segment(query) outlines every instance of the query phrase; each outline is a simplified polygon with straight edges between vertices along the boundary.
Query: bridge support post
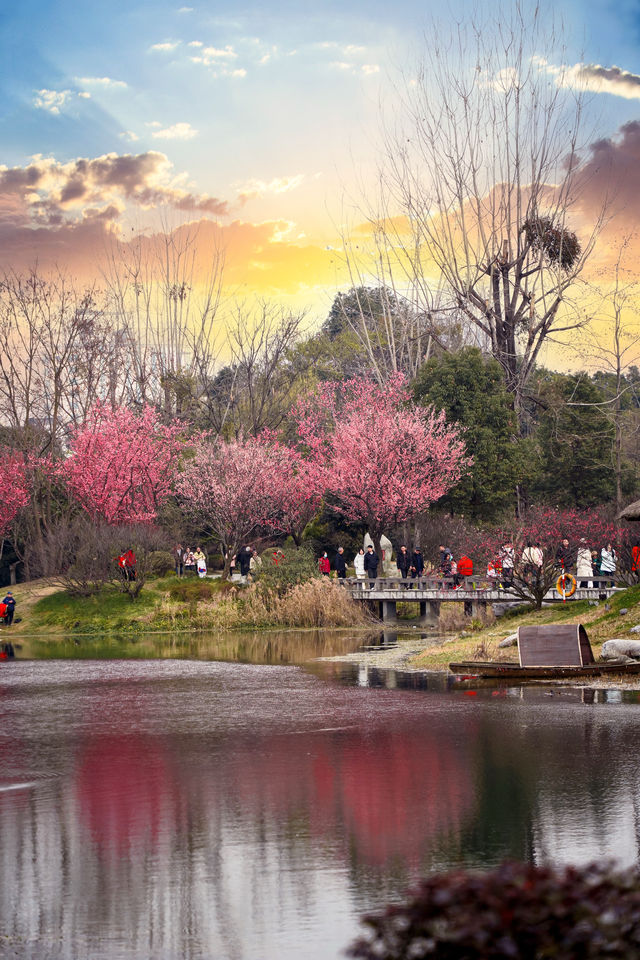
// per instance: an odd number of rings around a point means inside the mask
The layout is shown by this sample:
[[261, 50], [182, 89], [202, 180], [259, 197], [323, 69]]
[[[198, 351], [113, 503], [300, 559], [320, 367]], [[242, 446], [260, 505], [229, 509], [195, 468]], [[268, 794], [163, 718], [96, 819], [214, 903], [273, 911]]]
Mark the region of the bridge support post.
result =
[[384, 600], [380, 602], [381, 612], [381, 618], [384, 622], [396, 620], [396, 601]]
[[471, 602], [471, 617], [481, 619], [486, 615], [487, 601], [475, 600]]
[[429, 624], [437, 624], [440, 613], [440, 601], [419, 601], [420, 616], [420, 620]]

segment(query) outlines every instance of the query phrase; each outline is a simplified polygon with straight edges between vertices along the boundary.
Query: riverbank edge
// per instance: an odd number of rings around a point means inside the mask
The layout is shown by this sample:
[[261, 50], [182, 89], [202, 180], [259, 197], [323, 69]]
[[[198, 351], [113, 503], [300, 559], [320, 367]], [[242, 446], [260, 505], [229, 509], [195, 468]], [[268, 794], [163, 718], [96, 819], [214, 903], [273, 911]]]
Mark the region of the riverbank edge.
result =
[[[479, 628], [459, 630], [441, 636], [414, 635], [414, 629], [405, 624], [385, 625], [388, 631], [397, 631], [397, 645], [379, 649], [363, 650], [326, 659], [358, 665], [418, 674], [448, 673], [450, 662], [477, 661], [518, 661], [517, 646], [499, 647], [500, 642], [517, 631], [518, 626], [560, 623], [582, 623], [586, 628], [595, 658], [599, 658], [602, 645], [608, 639], [632, 637], [631, 628], [640, 625], [640, 585], [621, 591], [608, 601], [595, 604], [584, 601], [556, 605], [538, 610], [520, 607], [500, 618]], [[609, 677], [603, 678], [525, 681], [529, 683], [556, 684], [578, 686], [605, 686], [609, 688], [640, 689], [640, 677]]]
[[169, 576], [150, 581], [134, 602], [112, 585], [101, 592], [85, 597], [72, 596], [55, 580], [32, 581], [13, 587], [17, 603], [15, 623], [10, 627], [0, 626], [0, 641], [35, 641], [102, 638], [134, 639], [143, 636], [174, 636], [201, 635], [213, 631], [234, 633], [276, 630], [341, 629], [366, 632], [377, 629], [377, 622], [359, 605], [353, 601], [332, 581], [317, 578], [288, 588], [282, 595], [255, 585], [222, 584], [218, 579], [203, 584], [193, 580], [189, 586], [197, 591], [207, 590], [203, 596], [190, 589], [187, 597], [173, 596], [177, 588], [182, 593], [184, 581]]

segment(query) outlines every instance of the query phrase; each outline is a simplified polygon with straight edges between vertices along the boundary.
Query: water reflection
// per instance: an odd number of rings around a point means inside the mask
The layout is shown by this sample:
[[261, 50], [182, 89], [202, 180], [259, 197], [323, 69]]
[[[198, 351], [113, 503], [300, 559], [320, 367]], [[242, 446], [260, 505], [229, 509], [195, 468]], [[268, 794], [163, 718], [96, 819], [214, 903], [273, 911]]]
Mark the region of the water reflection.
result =
[[147, 659], [152, 658], [183, 658], [257, 664], [301, 664], [314, 658], [340, 656], [364, 647], [372, 648], [397, 644], [397, 633], [393, 633], [393, 641], [386, 631], [354, 631], [317, 629], [299, 630], [286, 630], [152, 634], [130, 637], [72, 636], [51, 641], [34, 639], [27, 642], [23, 655], [37, 659], [68, 658], [76, 659], [117, 658]]
[[0, 933], [18, 956], [73, 958], [260, 958], [337, 957], [355, 933], [358, 915], [399, 895], [413, 876], [458, 864], [489, 865], [505, 857], [582, 861], [614, 853], [626, 864], [638, 858], [640, 786], [638, 782], [637, 706], [606, 702], [601, 690], [593, 703], [583, 703], [578, 694], [537, 690], [480, 690], [471, 698], [441, 682], [423, 689], [399, 690], [403, 677], [360, 686], [337, 683], [339, 664], [326, 664], [324, 679], [296, 668], [189, 662], [86, 662], [22, 663], [2, 673], [0, 693]]

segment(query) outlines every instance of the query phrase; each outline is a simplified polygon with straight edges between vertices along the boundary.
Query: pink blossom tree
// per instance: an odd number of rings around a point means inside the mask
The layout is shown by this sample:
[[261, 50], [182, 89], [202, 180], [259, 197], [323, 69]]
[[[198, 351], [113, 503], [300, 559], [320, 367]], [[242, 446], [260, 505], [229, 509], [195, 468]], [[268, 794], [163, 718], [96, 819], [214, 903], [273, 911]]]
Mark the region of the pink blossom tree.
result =
[[317, 509], [318, 495], [314, 486], [304, 483], [305, 472], [300, 472], [302, 457], [275, 441], [270, 434], [229, 441], [201, 438], [195, 443], [193, 459], [187, 461], [176, 482], [176, 492], [189, 515], [204, 533], [220, 542], [225, 558], [223, 578], [229, 577], [231, 557], [267, 529], [275, 529], [298, 534], [306, 523], [306, 512]]
[[5, 538], [19, 510], [29, 502], [31, 491], [28, 466], [23, 456], [6, 448], [0, 448], [0, 483], [2, 506], [0, 513], [0, 537]]
[[99, 403], [93, 408], [84, 424], [73, 432], [70, 443], [70, 455], [61, 468], [70, 489], [82, 507], [94, 521], [112, 524], [149, 524], [155, 519], [158, 508], [170, 495], [173, 479], [182, 445], [178, 439], [180, 425], [164, 425], [155, 410], [146, 405], [138, 415], [125, 407], [112, 408]]
[[[513, 549], [513, 574], [507, 576], [511, 592], [539, 609], [546, 594], [554, 588], [564, 569], [567, 574], [576, 575], [578, 550], [595, 550], [599, 556], [602, 547], [611, 543], [618, 552], [622, 545], [623, 536], [613, 523], [594, 510], [543, 508], [532, 508], [524, 519], [514, 519], [511, 523], [488, 532], [478, 550], [478, 559], [485, 563], [497, 563], [500, 574], [506, 546]], [[570, 588], [568, 581], [565, 589]]]
[[321, 385], [315, 393], [300, 400], [292, 412], [317, 484], [329, 495], [331, 509], [346, 517], [365, 523], [381, 557], [381, 534], [422, 513], [461, 479], [471, 462], [465, 455], [464, 442], [458, 429], [446, 423], [444, 413], [409, 406], [409, 394], [404, 376], [396, 375], [383, 388], [367, 380]]
[[301, 452], [278, 441], [265, 432], [261, 435], [265, 441], [270, 440], [272, 461], [271, 468], [268, 475], [264, 477], [265, 493], [270, 501], [266, 522], [270, 528], [292, 537], [296, 546], [300, 546], [305, 528], [317, 514], [321, 504], [323, 495], [322, 476], [315, 464], [304, 458]]

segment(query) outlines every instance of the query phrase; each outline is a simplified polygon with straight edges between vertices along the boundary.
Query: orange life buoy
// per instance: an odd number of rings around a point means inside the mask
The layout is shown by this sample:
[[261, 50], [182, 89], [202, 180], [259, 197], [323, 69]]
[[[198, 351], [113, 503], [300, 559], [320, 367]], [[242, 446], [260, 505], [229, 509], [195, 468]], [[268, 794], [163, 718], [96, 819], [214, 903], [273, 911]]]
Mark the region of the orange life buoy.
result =
[[558, 579], [556, 585], [557, 592], [565, 597], [565, 598], [570, 597], [575, 593], [577, 586], [577, 580], [570, 574], [562, 574]]

